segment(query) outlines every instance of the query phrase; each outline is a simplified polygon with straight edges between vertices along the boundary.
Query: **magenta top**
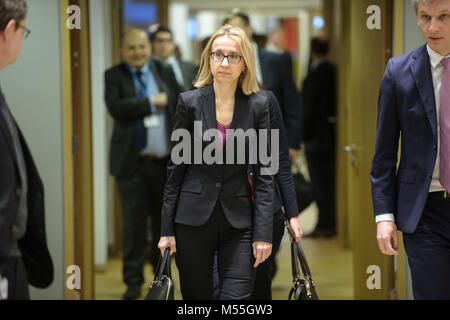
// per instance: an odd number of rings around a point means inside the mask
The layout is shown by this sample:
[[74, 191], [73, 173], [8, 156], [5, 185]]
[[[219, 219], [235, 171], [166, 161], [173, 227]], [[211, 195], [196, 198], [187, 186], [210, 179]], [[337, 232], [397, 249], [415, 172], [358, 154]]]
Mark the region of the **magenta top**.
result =
[[220, 122], [216, 120], [217, 126], [217, 128], [219, 132], [219, 146], [222, 147], [226, 142], [226, 130], [230, 128], [231, 127], [231, 123], [225, 126], [220, 123]]

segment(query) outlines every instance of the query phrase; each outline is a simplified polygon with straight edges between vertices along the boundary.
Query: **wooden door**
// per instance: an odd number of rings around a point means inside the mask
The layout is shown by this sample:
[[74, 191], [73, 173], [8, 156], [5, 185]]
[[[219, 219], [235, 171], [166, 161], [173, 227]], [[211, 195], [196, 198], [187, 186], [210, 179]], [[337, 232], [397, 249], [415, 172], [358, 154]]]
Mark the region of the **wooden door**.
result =
[[[346, 150], [348, 154], [347, 168], [349, 183], [348, 189], [350, 197], [348, 201], [350, 234], [353, 252], [354, 294], [355, 299], [389, 299], [394, 285], [393, 258], [382, 255], [379, 250], [376, 238], [376, 225], [373, 214], [370, 178], [370, 169], [373, 156], [376, 136], [376, 129], [378, 90], [388, 60], [392, 54], [392, 40], [393, 0], [359, 0], [349, 2], [349, 54], [347, 64], [348, 78], [346, 92], [346, 104], [348, 108], [348, 144]], [[380, 9], [381, 29], [369, 29], [367, 21], [373, 14], [367, 13], [367, 9], [374, 5]], [[374, 283], [378, 274], [380, 286], [374, 288], [369, 285]]]

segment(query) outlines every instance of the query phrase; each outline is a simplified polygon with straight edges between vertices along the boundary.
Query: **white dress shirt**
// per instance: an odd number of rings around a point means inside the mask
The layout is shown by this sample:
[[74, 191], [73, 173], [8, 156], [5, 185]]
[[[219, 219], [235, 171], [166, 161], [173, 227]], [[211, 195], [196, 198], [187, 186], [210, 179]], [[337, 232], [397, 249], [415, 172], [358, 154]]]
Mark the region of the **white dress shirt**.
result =
[[[450, 57], [450, 55], [443, 56], [433, 50], [427, 45], [427, 50], [430, 58], [431, 68], [431, 72], [433, 80], [435, 98], [436, 106], [437, 121], [438, 143], [438, 149], [436, 162], [433, 174], [432, 180], [429, 191], [432, 192], [439, 191], [443, 191], [444, 189], [439, 181], [439, 166], [440, 144], [440, 134], [439, 136], [440, 128], [439, 120], [440, 104], [440, 96], [441, 82], [444, 69], [443, 65], [441, 63], [442, 59]], [[391, 221], [395, 222], [394, 216], [391, 212], [386, 214], [382, 214], [375, 217], [377, 223], [383, 221]]]
[[177, 81], [180, 86], [182, 87], [184, 86], [184, 82], [183, 75], [180, 65], [177, 59], [174, 55], [171, 55], [167, 60], [166, 62], [171, 65], [173, 71]]

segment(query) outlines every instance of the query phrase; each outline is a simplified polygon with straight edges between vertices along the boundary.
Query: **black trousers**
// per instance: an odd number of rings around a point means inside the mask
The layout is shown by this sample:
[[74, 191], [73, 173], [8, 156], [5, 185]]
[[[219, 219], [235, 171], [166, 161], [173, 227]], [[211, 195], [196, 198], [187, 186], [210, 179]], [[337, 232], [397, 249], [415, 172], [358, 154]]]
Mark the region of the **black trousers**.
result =
[[[254, 286], [252, 291], [251, 300], [272, 300], [272, 276], [275, 268], [276, 254], [278, 253], [284, 232], [284, 215], [281, 209], [274, 216], [273, 222], [272, 253], [268, 259], [257, 267], [255, 274]], [[217, 263], [217, 256], [215, 256], [213, 271], [214, 273], [214, 298], [218, 299], [220, 296], [219, 279]]]
[[122, 205], [123, 217], [123, 274], [124, 282], [129, 286], [140, 286], [144, 281], [143, 271], [148, 244], [147, 237], [147, 220], [150, 215], [152, 228], [151, 255], [151, 261], [154, 272], [160, 255], [160, 251], [157, 246], [160, 238], [161, 218], [161, 211], [164, 189], [166, 181], [166, 169], [169, 158], [161, 159], [153, 159], [142, 156], [140, 158], [138, 168], [133, 176], [126, 179], [118, 179], [117, 182]]
[[[1, 262], [0, 267], [0, 277], [3, 279], [0, 283], [0, 291], [3, 285], [7, 282], [7, 300], [30, 300], [29, 294], [28, 279], [26, 270], [23, 262], [21, 258], [11, 257]], [[2, 300], [4, 292], [0, 293], [0, 300]]]
[[431, 194], [429, 195], [423, 214], [415, 231], [413, 234], [403, 234], [404, 244], [411, 270], [414, 298], [417, 300], [450, 300], [450, 199], [439, 198]]
[[313, 193], [314, 198], [317, 204], [319, 213], [318, 218], [317, 228], [335, 231], [336, 229], [336, 210], [335, 208], [336, 204], [335, 187], [336, 179], [335, 168], [336, 164], [335, 157], [335, 151], [333, 147], [331, 150], [319, 153], [314, 153], [306, 151], [306, 155]]
[[179, 224], [175, 224], [175, 231], [177, 250], [175, 257], [180, 279], [180, 288], [184, 300], [213, 300], [213, 271], [214, 257], [217, 250], [220, 295], [219, 300], [238, 300], [249, 299], [252, 291], [254, 276], [254, 261], [252, 243], [252, 229], [236, 229], [229, 224], [218, 202], [209, 220], [203, 226], [195, 227]]

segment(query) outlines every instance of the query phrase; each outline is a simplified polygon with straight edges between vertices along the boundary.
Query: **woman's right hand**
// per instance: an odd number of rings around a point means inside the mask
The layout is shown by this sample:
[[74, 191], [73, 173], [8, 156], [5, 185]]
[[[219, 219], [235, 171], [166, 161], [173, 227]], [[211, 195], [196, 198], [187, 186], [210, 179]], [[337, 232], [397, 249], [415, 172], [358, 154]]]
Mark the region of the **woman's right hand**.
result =
[[176, 244], [175, 237], [173, 236], [169, 236], [167, 237], [163, 236], [162, 238], [161, 236], [158, 246], [161, 252], [161, 256], [164, 256], [166, 249], [170, 247], [170, 253], [171, 257], [175, 252], [176, 254]]

